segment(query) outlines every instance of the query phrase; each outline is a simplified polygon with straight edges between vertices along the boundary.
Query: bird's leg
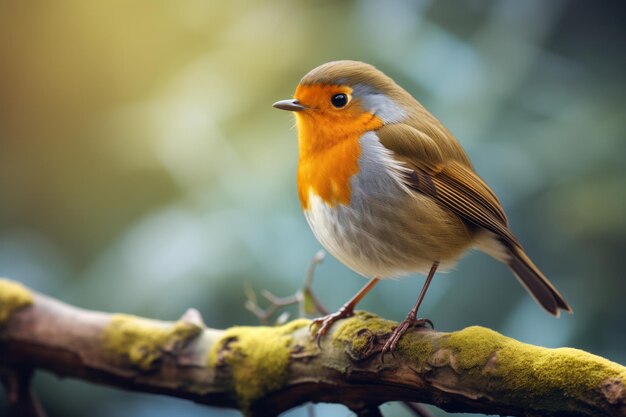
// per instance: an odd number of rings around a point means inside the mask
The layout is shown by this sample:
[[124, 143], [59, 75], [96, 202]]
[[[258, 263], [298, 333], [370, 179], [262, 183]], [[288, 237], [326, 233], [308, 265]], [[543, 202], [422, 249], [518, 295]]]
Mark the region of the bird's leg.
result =
[[315, 335], [318, 346], [320, 345], [321, 337], [327, 333], [333, 323], [341, 319], [353, 316], [355, 307], [360, 301], [378, 282], [381, 279], [377, 277], [372, 279], [351, 299], [347, 302], [336, 312], [313, 320], [311, 326], [319, 325], [319, 327], [316, 331]]
[[415, 304], [408, 314], [404, 321], [400, 325], [396, 327], [382, 349], [381, 354], [381, 360], [384, 360], [384, 355], [389, 352], [393, 355], [393, 353], [400, 339], [409, 328], [414, 327], [425, 327], [428, 325], [432, 328], [434, 327], [432, 321], [428, 319], [418, 318], [416, 316], [421, 303], [439, 265], [438, 260], [432, 265], [423, 287]]

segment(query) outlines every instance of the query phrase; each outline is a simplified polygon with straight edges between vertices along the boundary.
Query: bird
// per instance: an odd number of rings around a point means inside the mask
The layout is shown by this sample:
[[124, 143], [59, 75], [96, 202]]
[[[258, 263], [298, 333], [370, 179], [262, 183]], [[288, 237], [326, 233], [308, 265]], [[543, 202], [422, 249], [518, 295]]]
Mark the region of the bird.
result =
[[432, 326], [431, 320], [418, 318], [417, 313], [436, 271], [448, 271], [470, 249], [477, 249], [507, 265], [514, 275], [543, 309], [558, 318], [560, 311], [573, 312], [571, 308], [555, 287], [529, 258], [509, 226], [509, 221], [496, 195], [478, 175], [461, 145], [451, 132], [408, 92], [374, 66], [360, 61], [343, 60], [325, 63], [311, 70], [300, 81], [292, 98], [274, 103], [273, 108], [294, 112], [298, 137], [297, 190], [304, 215], [315, 237], [328, 252], [352, 270], [368, 279], [364, 287], [336, 312], [313, 320], [318, 343], [336, 321], [354, 315], [355, 306], [381, 279], [402, 277], [416, 273], [426, 275], [426, 279], [414, 305], [404, 320], [391, 332], [382, 349], [382, 356], [395, 350], [401, 338], [410, 328]]

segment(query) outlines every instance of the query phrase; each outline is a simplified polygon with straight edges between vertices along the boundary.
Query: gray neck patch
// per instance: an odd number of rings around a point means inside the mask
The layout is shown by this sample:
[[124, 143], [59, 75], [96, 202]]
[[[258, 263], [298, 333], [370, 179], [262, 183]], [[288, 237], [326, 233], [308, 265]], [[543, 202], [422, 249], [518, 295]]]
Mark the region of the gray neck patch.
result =
[[377, 91], [371, 87], [365, 84], [356, 84], [353, 88], [353, 97], [358, 98], [361, 102], [363, 107], [384, 121], [384, 123], [394, 123], [399, 122], [404, 119], [406, 112], [391, 99], [387, 96]]

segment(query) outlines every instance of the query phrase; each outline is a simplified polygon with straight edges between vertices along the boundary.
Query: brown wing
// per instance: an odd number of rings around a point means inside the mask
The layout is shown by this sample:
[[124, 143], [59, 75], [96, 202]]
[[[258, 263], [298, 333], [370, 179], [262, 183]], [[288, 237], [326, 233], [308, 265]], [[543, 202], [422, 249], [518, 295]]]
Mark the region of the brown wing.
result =
[[[497, 198], [485, 183], [473, 171], [453, 161], [439, 167], [415, 167], [408, 184], [416, 190], [430, 195], [443, 206], [454, 212], [468, 222], [488, 230], [494, 233], [513, 246], [521, 246], [508, 227], [508, 221]], [[433, 185], [425, 188], [422, 184], [426, 181], [430, 181]], [[415, 182], [414, 177], [421, 178]]]
[[418, 192], [429, 196], [442, 206], [447, 208], [468, 223], [493, 232], [502, 242], [510, 257], [507, 263], [519, 280], [543, 308], [552, 314], [558, 316], [561, 309], [569, 312], [573, 311], [562, 296], [524, 252], [519, 243], [508, 227], [508, 221], [496, 196], [472, 169], [467, 157], [451, 135], [444, 141], [434, 140], [428, 134], [408, 125], [396, 124], [381, 128], [377, 132], [382, 144], [393, 152], [395, 157], [411, 169], [406, 175], [406, 184]]
[[443, 157], [442, 151], [436, 142], [426, 134], [412, 127], [402, 124], [393, 124], [379, 129], [377, 133], [383, 145], [394, 152], [394, 156], [411, 168], [412, 172], [406, 175], [407, 185], [419, 192], [429, 195], [436, 201], [456, 214], [468, 223], [481, 227], [494, 233], [513, 246], [521, 246], [508, 228], [508, 221], [496, 196], [491, 190], [465, 162], [466, 157], [449, 160]]

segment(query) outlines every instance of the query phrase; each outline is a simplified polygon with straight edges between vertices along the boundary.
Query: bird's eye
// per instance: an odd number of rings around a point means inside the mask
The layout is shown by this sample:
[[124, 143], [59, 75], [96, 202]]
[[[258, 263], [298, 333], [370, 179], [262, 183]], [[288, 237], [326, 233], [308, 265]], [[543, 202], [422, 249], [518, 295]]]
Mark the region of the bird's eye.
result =
[[336, 108], [341, 108], [345, 107], [348, 103], [348, 97], [345, 93], [342, 93], [332, 96], [331, 101], [332, 105]]

